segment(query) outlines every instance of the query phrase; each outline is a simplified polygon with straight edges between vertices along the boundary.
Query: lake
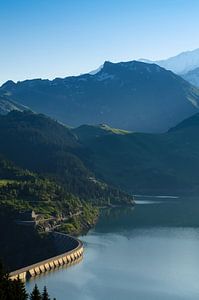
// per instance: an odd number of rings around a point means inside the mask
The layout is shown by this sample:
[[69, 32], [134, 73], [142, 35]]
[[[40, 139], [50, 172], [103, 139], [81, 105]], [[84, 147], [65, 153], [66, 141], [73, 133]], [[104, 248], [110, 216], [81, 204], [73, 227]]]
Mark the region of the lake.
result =
[[87, 236], [81, 237], [84, 242], [85, 249], [84, 258], [80, 263], [70, 267], [59, 269], [30, 280], [26, 285], [28, 290], [32, 289], [36, 282], [41, 289], [46, 285], [50, 295], [58, 300], [111, 300], [123, 300], [127, 299], [138, 300], [199, 300], [199, 198], [191, 199], [186, 198], [182, 199], [170, 198], [143, 197], [139, 196], [135, 207], [107, 209], [103, 210], [95, 228], [89, 232]]

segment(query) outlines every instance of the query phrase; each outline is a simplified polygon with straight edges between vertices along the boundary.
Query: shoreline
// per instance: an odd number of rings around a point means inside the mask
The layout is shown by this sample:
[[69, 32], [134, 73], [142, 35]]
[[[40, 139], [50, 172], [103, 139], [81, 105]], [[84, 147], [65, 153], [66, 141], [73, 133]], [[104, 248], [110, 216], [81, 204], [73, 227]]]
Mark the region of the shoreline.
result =
[[[99, 212], [97, 216], [92, 224], [87, 224], [87, 228], [77, 234], [72, 236], [63, 232], [55, 231], [51, 233], [55, 236], [61, 236], [74, 241], [77, 245], [72, 250], [64, 252], [60, 254], [46, 259], [35, 263], [10, 272], [9, 275], [10, 279], [15, 280], [19, 278], [23, 281], [25, 281], [29, 278], [34, 277], [43, 273], [45, 273], [58, 267], [64, 265], [69, 266], [74, 263], [78, 260], [79, 262], [83, 257], [83, 251], [84, 253], [83, 242], [77, 236], [83, 235], [87, 235], [88, 232], [95, 226], [97, 222], [99, 217]], [[107, 206], [97, 207], [99, 210], [104, 209], [124, 207], [123, 205], [105, 205]], [[125, 206], [129, 207], [133, 207], [137, 204], [135, 201]]]

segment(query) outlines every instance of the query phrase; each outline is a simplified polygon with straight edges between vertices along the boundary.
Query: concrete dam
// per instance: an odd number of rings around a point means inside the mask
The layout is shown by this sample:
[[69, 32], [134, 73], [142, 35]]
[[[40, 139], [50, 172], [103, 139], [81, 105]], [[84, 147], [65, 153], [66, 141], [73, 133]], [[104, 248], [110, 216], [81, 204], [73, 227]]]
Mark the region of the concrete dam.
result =
[[[9, 274], [11, 279], [13, 280], [18, 278], [24, 281], [27, 279], [38, 275], [54, 269], [61, 266], [66, 265], [66, 266], [79, 261], [83, 256], [83, 244], [80, 240], [70, 236], [62, 233], [54, 232], [53, 235], [55, 239], [56, 244], [59, 251], [63, 251], [63, 253], [59, 255], [50, 258], [14, 271]], [[67, 244], [67, 248], [71, 249], [71, 250], [64, 252], [66, 248]]]

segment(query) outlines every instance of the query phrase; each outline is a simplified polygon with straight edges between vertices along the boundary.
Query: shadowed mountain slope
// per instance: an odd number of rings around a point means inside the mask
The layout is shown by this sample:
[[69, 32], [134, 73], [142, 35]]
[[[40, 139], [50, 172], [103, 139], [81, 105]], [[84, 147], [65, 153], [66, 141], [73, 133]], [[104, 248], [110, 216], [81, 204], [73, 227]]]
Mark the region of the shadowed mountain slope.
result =
[[17, 102], [14, 101], [10, 99], [6, 96], [4, 95], [0, 95], [0, 115], [4, 115], [14, 110], [22, 111], [27, 110], [29, 109], [26, 106], [22, 105]]
[[79, 126], [83, 124], [95, 124], [108, 123], [112, 127], [135, 131], [150, 132], [163, 132], [174, 126], [185, 118], [197, 112], [198, 108], [199, 94], [198, 90], [180, 77], [154, 64], [148, 64], [135, 61], [117, 63], [105, 62], [101, 70], [94, 75], [88, 74], [75, 77], [67, 77], [63, 79], [58, 78], [52, 81], [39, 79], [31, 80], [15, 83], [10, 81], [4, 84], [1, 88], [1, 92], [6, 92], [10, 94], [12, 98], [38, 112], [44, 113], [60, 121], [73, 126]]
[[199, 114], [197, 114], [180, 123], [180, 124], [170, 130], [166, 133], [160, 134], [131, 133], [123, 135], [113, 134], [97, 136], [87, 139], [80, 133], [80, 137], [85, 146], [90, 150], [90, 163], [96, 173], [101, 174], [103, 179], [121, 188], [140, 194], [181, 194], [188, 193], [197, 194], [199, 190], [199, 184], [198, 179], [199, 171], [199, 142], [198, 138], [199, 130]]
[[36, 114], [29, 111], [21, 113], [21, 112], [14, 111], [5, 116], [0, 116], [0, 153], [7, 159], [13, 162], [20, 167], [54, 180], [59, 184], [65, 188], [67, 192], [72, 194], [81, 199], [92, 201], [96, 204], [101, 203], [105, 204], [112, 200], [114, 202], [126, 202], [130, 201], [130, 197], [124, 193], [112, 187], [108, 186], [105, 182], [98, 180], [97, 176], [89, 168], [84, 162], [89, 155], [89, 151], [82, 145], [75, 134], [67, 127], [43, 115]]
[[199, 87], [199, 67], [186, 73], [182, 75], [182, 77], [193, 85], [197, 87]]

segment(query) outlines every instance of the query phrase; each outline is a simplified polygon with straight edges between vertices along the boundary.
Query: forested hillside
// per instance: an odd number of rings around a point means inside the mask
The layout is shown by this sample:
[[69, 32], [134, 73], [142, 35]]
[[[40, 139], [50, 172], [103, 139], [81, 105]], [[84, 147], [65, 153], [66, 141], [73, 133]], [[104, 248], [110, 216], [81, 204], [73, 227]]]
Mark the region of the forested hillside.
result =
[[[91, 136], [80, 130], [76, 130], [77, 134], [86, 147], [90, 149], [90, 164], [95, 172], [101, 175], [103, 179], [116, 186], [134, 193], [135, 194], [167, 194], [174, 194], [178, 195], [187, 194], [197, 195], [199, 190], [198, 174], [199, 166], [199, 144], [198, 140], [199, 128], [199, 113], [180, 123], [166, 133], [160, 134], [150, 134], [136, 133], [116, 134], [108, 133], [98, 135], [99, 131], [93, 127]], [[91, 131], [89, 127], [88, 131], [90, 135]]]
[[[128, 194], [108, 185], [103, 181], [98, 179], [94, 173], [85, 165], [81, 158], [86, 156], [86, 150], [79, 142], [78, 138], [71, 130], [47, 117], [29, 112], [20, 112], [14, 111], [0, 118], [0, 215], [0, 232], [1, 236], [0, 247], [0, 255], [11, 269], [20, 267], [46, 257], [46, 248], [49, 256], [56, 252], [49, 231], [57, 230], [76, 235], [88, 231], [96, 221], [98, 213], [97, 206], [119, 204], [131, 204], [133, 200]], [[23, 219], [26, 212], [34, 212], [36, 218], [27, 221]]]

